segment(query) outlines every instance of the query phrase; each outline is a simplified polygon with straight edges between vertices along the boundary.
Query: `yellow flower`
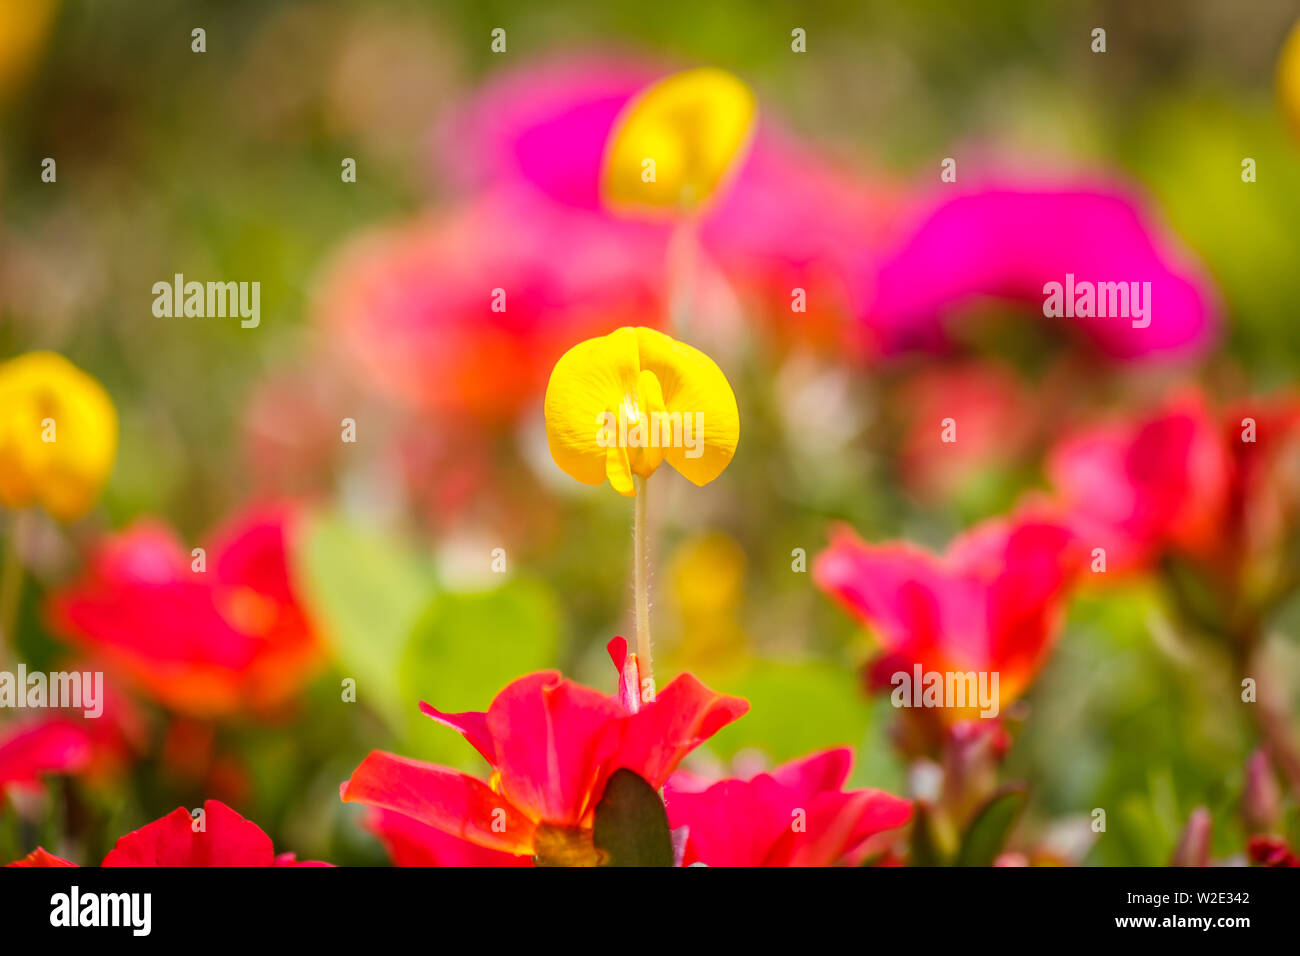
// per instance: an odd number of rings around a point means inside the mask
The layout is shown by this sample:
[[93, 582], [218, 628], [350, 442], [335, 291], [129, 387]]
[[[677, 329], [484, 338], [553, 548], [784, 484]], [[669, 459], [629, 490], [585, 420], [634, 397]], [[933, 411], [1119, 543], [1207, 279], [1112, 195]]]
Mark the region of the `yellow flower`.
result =
[[81, 516], [93, 505], [111, 469], [116, 449], [118, 424], [116, 413], [108, 394], [97, 381], [59, 355], [47, 352], [34, 352], [0, 363], [0, 505], [19, 509], [38, 502], [55, 518], [66, 522]]
[[1300, 136], [1300, 20], [1291, 30], [1280, 54], [1277, 73], [1278, 93], [1282, 108], [1295, 134]]
[[666, 215], [693, 210], [709, 199], [748, 146], [756, 112], [755, 98], [742, 81], [726, 71], [702, 67], [673, 75], [650, 86], [630, 102], [614, 127], [606, 152], [601, 189], [608, 204], [617, 209], [639, 210]]
[[11, 92], [30, 70], [42, 48], [52, 22], [56, 7], [54, 0], [0, 0], [0, 99]]
[[578, 343], [559, 359], [551, 374], [544, 403], [547, 435], [552, 457], [563, 471], [582, 483], [598, 485], [606, 480], [622, 495], [635, 496], [633, 476], [649, 477], [664, 460], [693, 483], [702, 485], [716, 478], [730, 462], [739, 439], [739, 417], [735, 397], [721, 369], [705, 354], [653, 329], [624, 327], [605, 336]]

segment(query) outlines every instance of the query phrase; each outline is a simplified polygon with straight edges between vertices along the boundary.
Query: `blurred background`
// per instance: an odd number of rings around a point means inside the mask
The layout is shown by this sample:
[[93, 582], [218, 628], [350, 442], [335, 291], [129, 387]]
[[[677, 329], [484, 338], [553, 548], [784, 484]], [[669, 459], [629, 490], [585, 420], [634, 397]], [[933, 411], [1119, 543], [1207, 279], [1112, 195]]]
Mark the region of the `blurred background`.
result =
[[[63, 353], [108, 389], [122, 422], [117, 462], [98, 509], [74, 526], [31, 530], [17, 650], [30, 667], [55, 668], [72, 646], [50, 619], [49, 600], [79, 575], [92, 542], [146, 517], [166, 523], [188, 551], [251, 502], [291, 502], [299, 514], [286, 559], [295, 590], [326, 650], [295, 693], [262, 710], [190, 715], [139, 692], [131, 757], [104, 779], [59, 778], [34, 802], [0, 817], [0, 849], [14, 858], [41, 841], [92, 862], [124, 831], [209, 796], [225, 800], [303, 858], [379, 864], [388, 858], [336, 789], [372, 747], [475, 770], [474, 751], [417, 712], [420, 699], [446, 710], [482, 709], [510, 678], [544, 666], [612, 691], [605, 641], [630, 631], [630, 503], [568, 481], [548, 458], [540, 408], [546, 372], [577, 331], [457, 355], [464, 333], [420, 326], [410, 347], [390, 309], [417, 299], [431, 315], [509, 280], [521, 220], [483, 207], [474, 127], [510, 118], [489, 92], [514, 70], [588, 60], [646, 64], [651, 76], [698, 64], [728, 68], [754, 88], [763, 117], [855, 186], [865, 247], [901, 228], [913, 206], [938, 189], [941, 159], [957, 156], [960, 182], [996, 173], [1029, 181], [1099, 175], [1122, 183], [1208, 277], [1222, 326], [1211, 351], [1176, 364], [1111, 362], [1048, 330], [1033, 309], [995, 300], [972, 307], [956, 350], [888, 355], [846, 345], [857, 318], [849, 305], [807, 319], [767, 304], [720, 269], [695, 339], [727, 371], [741, 406], [742, 440], [730, 469], [704, 489], [662, 470], [652, 501], [654, 610], [660, 680], [686, 669], [753, 708], [699, 754], [698, 769], [755, 769], [837, 743], [859, 748], [853, 783], [906, 791], [907, 769], [890, 744], [888, 698], [866, 694], [860, 672], [872, 640], [794, 565], [824, 548], [832, 521], [847, 521], [869, 540], [903, 537], [934, 549], [1043, 484], [1042, 453], [1065, 423], [1197, 380], [1213, 395], [1264, 392], [1294, 383], [1300, 363], [1295, 225], [1300, 219], [1300, 163], [1277, 99], [1277, 58], [1298, 11], [1293, 2], [1083, 3], [831, 2], [814, 5], [667, 1], [645, 5], [193, 0], [188, 4], [20, 0], [0, 7], [0, 357], [43, 348]], [[1164, 864], [1192, 807], [1212, 809], [1216, 856], [1238, 854], [1244, 837], [1234, 819], [1254, 738], [1247, 722], [1206, 688], [1236, 678], [1159, 638], [1160, 588], [1142, 577], [1074, 597], [1052, 658], [1022, 705], [1006, 772], [1031, 784], [1025, 839], [1076, 844], [1093, 807], [1108, 807], [1110, 831], [1075, 854], [1089, 863]], [[179, 272], [188, 279], [261, 282], [261, 323], [154, 316], [152, 285]], [[921, 438], [953, 403], [988, 420], [956, 466]], [[1272, 617], [1277, 663], [1300, 689], [1299, 600]], [[655, 292], [581, 327], [663, 322]], [[399, 361], [406, 348], [439, 359], [424, 383]], [[807, 54], [791, 53], [792, 28], [807, 30]], [[1258, 182], [1242, 183], [1242, 157], [1256, 159]], [[1090, 52], [1090, 32], [1105, 27], [1107, 52]], [[357, 680], [357, 703], [339, 701], [344, 678]], [[57, 159], [57, 183], [41, 182], [43, 158]], [[490, 32], [507, 30], [507, 52], [493, 54]], [[191, 51], [193, 28], [206, 30], [206, 53]], [[356, 443], [340, 440], [343, 419], [356, 421]], [[341, 180], [343, 159], [356, 160], [356, 183]]]

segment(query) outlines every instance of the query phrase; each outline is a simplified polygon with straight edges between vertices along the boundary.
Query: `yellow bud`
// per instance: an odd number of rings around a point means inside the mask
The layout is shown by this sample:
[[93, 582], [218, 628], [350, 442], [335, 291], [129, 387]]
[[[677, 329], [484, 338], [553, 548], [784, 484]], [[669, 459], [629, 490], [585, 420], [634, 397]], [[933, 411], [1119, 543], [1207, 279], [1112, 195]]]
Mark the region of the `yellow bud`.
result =
[[1300, 21], [1291, 30], [1280, 54], [1277, 73], [1278, 93], [1282, 109], [1295, 135], [1300, 136]]
[[56, 9], [55, 0], [0, 0], [0, 99], [8, 95], [28, 73], [40, 53], [52, 23]]
[[621, 495], [635, 496], [633, 476], [649, 477], [664, 460], [698, 486], [715, 479], [730, 462], [739, 439], [739, 415], [734, 394], [722, 371], [706, 354], [653, 329], [624, 327], [604, 336], [578, 343], [559, 359], [551, 374], [545, 398], [546, 431], [552, 456], [562, 471], [581, 482], [598, 486], [607, 479]]
[[71, 521], [85, 513], [94, 504], [112, 468], [116, 450], [118, 425], [116, 413], [108, 394], [97, 381], [59, 355], [47, 352], [34, 352], [0, 363], [0, 505], [17, 509], [40, 503], [56, 520]]
[[711, 198], [729, 173], [735, 169], [749, 143], [756, 113], [755, 97], [744, 83], [728, 72], [713, 68], [699, 68], [672, 75], [650, 86], [629, 103], [615, 125], [606, 151], [601, 190], [608, 205], [617, 210], [670, 216], [695, 210]]

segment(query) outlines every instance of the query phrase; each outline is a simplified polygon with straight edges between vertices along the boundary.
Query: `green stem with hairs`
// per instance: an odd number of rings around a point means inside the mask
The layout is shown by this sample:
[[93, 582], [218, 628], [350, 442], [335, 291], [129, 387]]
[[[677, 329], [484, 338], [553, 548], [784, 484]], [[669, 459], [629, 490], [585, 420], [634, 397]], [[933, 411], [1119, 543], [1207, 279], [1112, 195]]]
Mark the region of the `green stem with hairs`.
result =
[[636, 493], [634, 500], [634, 574], [636, 649], [641, 686], [638, 691], [643, 702], [653, 701], [655, 694], [651, 649], [649, 602], [648, 534], [647, 525], [647, 479], [640, 476], [634, 476], [634, 486]]

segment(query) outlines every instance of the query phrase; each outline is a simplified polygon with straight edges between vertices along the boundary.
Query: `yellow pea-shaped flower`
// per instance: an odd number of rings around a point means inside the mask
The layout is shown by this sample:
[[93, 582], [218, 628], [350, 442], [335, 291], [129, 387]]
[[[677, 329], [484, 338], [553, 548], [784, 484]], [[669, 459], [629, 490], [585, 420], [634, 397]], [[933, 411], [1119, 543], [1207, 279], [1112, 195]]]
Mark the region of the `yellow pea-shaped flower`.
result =
[[1277, 71], [1278, 93], [1281, 106], [1294, 134], [1300, 138], [1300, 21], [1291, 30], [1279, 58]]
[[747, 86], [734, 75], [716, 68], [699, 68], [672, 75], [650, 86], [630, 102], [615, 124], [606, 150], [601, 190], [607, 204], [614, 209], [670, 216], [694, 210], [711, 198], [748, 148], [756, 114], [755, 98]]
[[649, 477], [664, 460], [693, 483], [701, 486], [718, 477], [732, 459], [739, 439], [739, 416], [735, 396], [724, 374], [707, 354], [650, 328], [623, 327], [605, 336], [578, 343], [559, 359], [551, 374], [545, 398], [546, 431], [552, 457], [564, 472], [580, 482], [597, 486], [607, 479], [615, 490], [628, 497], [636, 495], [633, 476]]
[[116, 450], [118, 427], [117, 415], [108, 394], [96, 380], [59, 355], [47, 352], [34, 352], [0, 363], [0, 505], [17, 509], [40, 503], [56, 520], [71, 521], [85, 513], [94, 504], [112, 468]]

